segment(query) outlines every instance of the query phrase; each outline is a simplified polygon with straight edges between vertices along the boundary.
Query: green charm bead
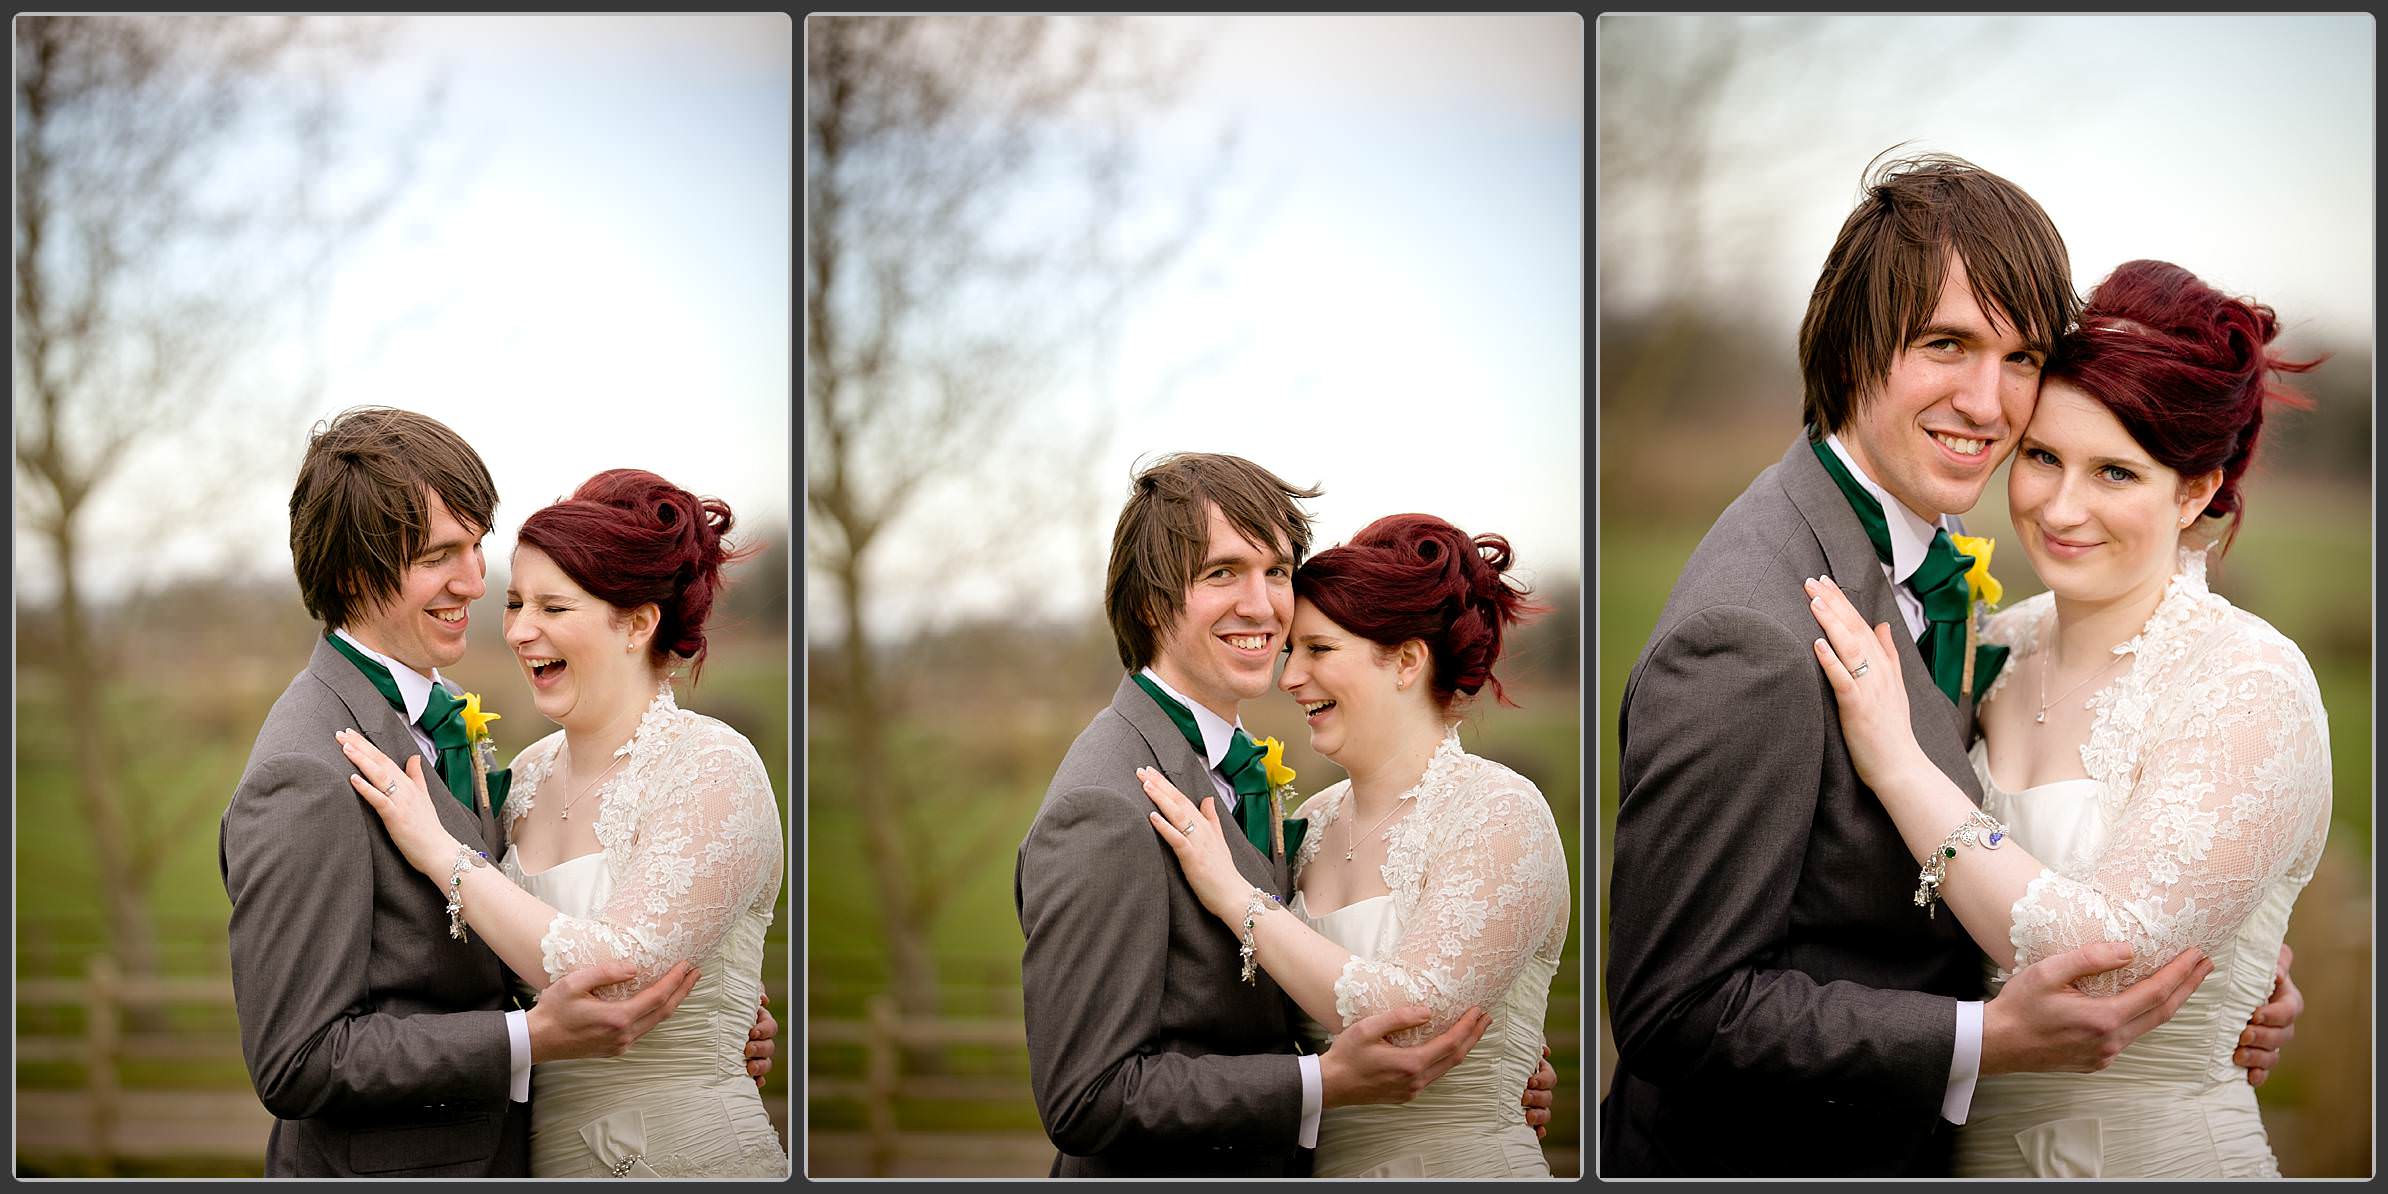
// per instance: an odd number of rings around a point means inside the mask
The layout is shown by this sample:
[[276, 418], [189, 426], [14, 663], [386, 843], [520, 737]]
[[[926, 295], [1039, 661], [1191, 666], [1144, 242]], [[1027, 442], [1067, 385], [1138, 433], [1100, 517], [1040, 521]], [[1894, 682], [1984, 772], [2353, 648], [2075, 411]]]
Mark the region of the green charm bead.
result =
[[1956, 849], [1952, 846], [1944, 846], [1943, 849], [1944, 856], [1953, 859], [1956, 854]]

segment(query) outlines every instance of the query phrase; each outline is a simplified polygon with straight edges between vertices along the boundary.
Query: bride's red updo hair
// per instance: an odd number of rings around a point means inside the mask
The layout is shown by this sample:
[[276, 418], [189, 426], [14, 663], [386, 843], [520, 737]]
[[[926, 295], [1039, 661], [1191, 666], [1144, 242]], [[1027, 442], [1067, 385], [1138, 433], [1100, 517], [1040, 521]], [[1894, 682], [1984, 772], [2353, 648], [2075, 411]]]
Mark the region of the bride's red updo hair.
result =
[[2268, 348], [2280, 329], [2272, 307], [2223, 294], [2178, 265], [2143, 258], [2118, 266], [2091, 294], [2075, 330], [2060, 338], [2042, 379], [2067, 382], [2106, 407], [2154, 460], [2190, 479], [2219, 469], [2222, 482], [2203, 512], [2207, 518], [2236, 518], [2218, 535], [2224, 551], [2245, 517], [2242, 479], [2254, 454], [2269, 400], [2307, 408], [2311, 403], [2272, 380], [2275, 373], [2306, 372], [2321, 361], [2290, 362]]
[[1526, 593], [1504, 579], [1513, 559], [1507, 539], [1493, 533], [1472, 537], [1442, 519], [1422, 514], [1399, 514], [1370, 523], [1349, 542], [1318, 553], [1298, 569], [1293, 581], [1296, 597], [1309, 600], [1333, 623], [1389, 651], [1412, 639], [1421, 641], [1431, 653], [1431, 692], [1446, 712], [1462, 696], [1472, 697], [1489, 681], [1497, 701], [1511, 705], [1492, 669], [1501, 652], [1504, 628], [1546, 609], [1526, 602]]
[[519, 542], [543, 550], [581, 589], [623, 611], [651, 602], [659, 608], [660, 622], [648, 645], [650, 660], [661, 668], [677, 658], [700, 668], [706, 649], [706, 623], [722, 583], [721, 568], [754, 552], [753, 545], [731, 551], [723, 542], [734, 521], [730, 508], [718, 498], [701, 498], [648, 471], [616, 468], [591, 477], [568, 498], [531, 513], [519, 531]]

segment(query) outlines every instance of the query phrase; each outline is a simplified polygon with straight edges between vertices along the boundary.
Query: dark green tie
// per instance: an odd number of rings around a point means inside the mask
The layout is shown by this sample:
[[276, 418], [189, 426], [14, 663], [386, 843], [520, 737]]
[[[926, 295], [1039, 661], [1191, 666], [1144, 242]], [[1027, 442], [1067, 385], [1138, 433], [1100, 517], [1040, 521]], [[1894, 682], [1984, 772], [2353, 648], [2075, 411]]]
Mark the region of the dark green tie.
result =
[[[1264, 856], [1271, 856], [1270, 807], [1263, 751], [1238, 727], [1219, 769], [1238, 797], [1234, 818], [1249, 839]], [[1132, 677], [1172, 721], [1200, 759], [1208, 756], [1199, 726], [1191, 712], [1139, 672]], [[1285, 821], [1286, 851], [1289, 857], [1297, 850], [1308, 821], [1290, 818]], [[1185, 794], [1198, 806], [1205, 794]]]
[[1265, 856], [1271, 853], [1268, 789], [1262, 751], [1241, 728], [1236, 728], [1219, 769], [1238, 796], [1236, 813], [1247, 837]]
[[[435, 769], [452, 795], [469, 810], [474, 808], [471, 778], [471, 742], [461, 713], [465, 702], [449, 693], [441, 684], [433, 683], [423, 715], [414, 724], [429, 736], [436, 752]], [[328, 634], [327, 641], [362, 672], [394, 710], [404, 714], [404, 699], [386, 666], [364, 655], [336, 634]], [[501, 805], [508, 775], [494, 768], [489, 775], [489, 790], [493, 815]]]
[[[1956, 550], [1946, 530], [1936, 528], [1924, 560], [1906, 583], [1921, 601], [1927, 625], [1916, 645], [1928, 664], [1935, 684], [1953, 703], [1958, 703], [1963, 679], [1966, 625], [1971, 609], [1970, 590], [1965, 578], [1974, 561]], [[1880, 562], [1891, 563], [1892, 551], [1886, 516], [1879, 502], [1855, 479], [1827, 443], [1812, 439], [1811, 447], [1856, 514]], [[1985, 691], [2007, 658], [2010, 648], [1996, 644], [1977, 644], [1974, 693]]]

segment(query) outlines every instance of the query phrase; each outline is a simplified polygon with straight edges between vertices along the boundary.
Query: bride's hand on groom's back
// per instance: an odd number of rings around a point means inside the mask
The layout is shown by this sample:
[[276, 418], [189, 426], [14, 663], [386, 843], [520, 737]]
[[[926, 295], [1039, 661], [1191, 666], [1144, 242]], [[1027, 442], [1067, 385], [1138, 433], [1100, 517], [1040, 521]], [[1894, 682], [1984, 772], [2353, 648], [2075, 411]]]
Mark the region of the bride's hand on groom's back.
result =
[[1391, 1033], [1424, 1025], [1431, 1018], [1424, 1007], [1396, 1008], [1364, 1017], [1336, 1035], [1320, 1064], [1323, 1107], [1407, 1103], [1466, 1056], [1489, 1026], [1489, 1015], [1473, 1007], [1436, 1038], [1416, 1046], [1397, 1046], [1384, 1039]]
[[2114, 942], [2097, 942], [2036, 962], [2015, 973], [1983, 1010], [1982, 1075], [2019, 1072], [2095, 1072], [2104, 1069], [2139, 1036], [2172, 1018], [2213, 967], [2197, 949], [2186, 950], [2159, 969], [2112, 996], [2093, 996], [2073, 986], [2078, 980], [2120, 968], [2132, 961], [2129, 946]]

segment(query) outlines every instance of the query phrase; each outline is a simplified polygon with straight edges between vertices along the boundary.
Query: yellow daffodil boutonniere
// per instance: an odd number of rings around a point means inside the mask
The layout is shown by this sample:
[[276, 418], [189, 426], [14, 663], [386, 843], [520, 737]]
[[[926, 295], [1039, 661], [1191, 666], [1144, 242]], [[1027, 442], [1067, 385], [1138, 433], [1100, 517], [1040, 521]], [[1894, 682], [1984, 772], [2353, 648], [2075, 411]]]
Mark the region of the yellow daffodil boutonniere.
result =
[[2003, 589], [2000, 583], [1989, 571], [1995, 540], [1987, 536], [1951, 535], [1951, 542], [1958, 552], [1971, 558], [1973, 562], [1966, 578], [1972, 600], [1996, 607], [2003, 597]]
[[1272, 788], [1281, 788], [1291, 786], [1298, 774], [1283, 763], [1284, 744], [1274, 737], [1261, 738], [1257, 743], [1263, 750], [1263, 760], [1267, 781]]
[[[1265, 775], [1270, 791], [1271, 846], [1273, 855], [1286, 857], [1288, 849], [1286, 809], [1297, 794], [1292, 786], [1297, 772], [1283, 763], [1284, 744], [1273, 736], [1257, 740], [1256, 745], [1261, 748]], [[1302, 830], [1307, 822], [1295, 822], [1291, 848], [1298, 850]]]
[[463, 694], [464, 705], [461, 714], [464, 721], [469, 741], [477, 742], [489, 738], [488, 723], [502, 719], [502, 715], [494, 712], [483, 712], [480, 706], [480, 699], [477, 693], [467, 692]]

